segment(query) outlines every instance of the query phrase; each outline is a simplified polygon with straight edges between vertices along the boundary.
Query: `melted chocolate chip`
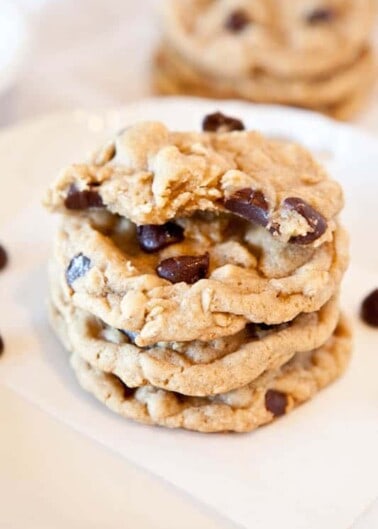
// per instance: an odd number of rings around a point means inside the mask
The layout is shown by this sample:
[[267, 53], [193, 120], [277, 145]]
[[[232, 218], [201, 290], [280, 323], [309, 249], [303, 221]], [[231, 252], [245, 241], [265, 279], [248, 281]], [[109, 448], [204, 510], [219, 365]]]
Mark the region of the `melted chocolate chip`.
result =
[[294, 244], [303, 245], [309, 244], [321, 237], [327, 229], [328, 225], [326, 219], [316, 210], [302, 199], [294, 197], [286, 198], [283, 204], [289, 210], [295, 211], [305, 219], [309, 225], [311, 229], [306, 235], [293, 236], [289, 242]]
[[287, 396], [285, 393], [271, 389], [269, 389], [265, 395], [265, 405], [266, 409], [272, 413], [276, 417], [280, 416], [285, 414], [288, 401]]
[[230, 117], [225, 115], [220, 112], [216, 112], [208, 115], [203, 119], [202, 125], [202, 129], [207, 132], [224, 132], [241, 131], [246, 129], [242, 121], [236, 118]]
[[91, 262], [89, 258], [80, 253], [72, 259], [66, 271], [66, 279], [69, 286], [73, 284], [75, 280], [83, 276], [88, 272], [91, 267]]
[[207, 253], [200, 256], [179, 256], [163, 260], [157, 267], [156, 270], [159, 277], [163, 278], [173, 283], [185, 282], [189, 284], [193, 284], [201, 279], [207, 277], [209, 266], [209, 254]]
[[239, 9], [232, 12], [227, 18], [225, 22], [225, 28], [234, 33], [240, 32], [247, 26], [251, 23], [251, 20], [246, 12], [241, 9]]
[[245, 188], [238, 191], [229, 198], [224, 201], [224, 205], [226, 209], [248, 220], [256, 223], [262, 226], [267, 226], [269, 219], [268, 211], [269, 209], [268, 204], [263, 194], [259, 191], [255, 191], [249, 188]]
[[378, 327], [378, 289], [373, 290], [364, 300], [361, 307], [361, 317], [365, 323], [369, 325], [374, 327]]
[[137, 227], [137, 235], [140, 248], [147, 253], [153, 253], [163, 249], [170, 245], [181, 242], [184, 238], [184, 229], [180, 226], [172, 222], [169, 222], [163, 225], [145, 225]]
[[[98, 192], [91, 189], [79, 191], [74, 184], [69, 187], [68, 195], [65, 200], [65, 207], [70, 210], [83, 210], [91, 208], [100, 208], [104, 207], [102, 199]], [[95, 185], [92, 186], [95, 187]]]
[[0, 245], [0, 270], [4, 269], [6, 266], [8, 262], [8, 258], [7, 253], [3, 246]]
[[4, 343], [2, 338], [0, 335], [0, 357], [3, 354], [4, 350]]
[[312, 25], [327, 23], [332, 22], [335, 17], [335, 12], [332, 8], [320, 7], [316, 9], [307, 14], [306, 19], [307, 22]]

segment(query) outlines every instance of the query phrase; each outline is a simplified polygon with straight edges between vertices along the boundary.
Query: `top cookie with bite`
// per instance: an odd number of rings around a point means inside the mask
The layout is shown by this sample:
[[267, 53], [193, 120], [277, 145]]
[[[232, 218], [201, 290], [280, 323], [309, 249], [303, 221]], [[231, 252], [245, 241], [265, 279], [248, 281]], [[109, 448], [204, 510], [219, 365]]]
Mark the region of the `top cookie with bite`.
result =
[[109, 142], [86, 163], [72, 165], [65, 169], [47, 193], [45, 203], [49, 209], [66, 213], [85, 213], [100, 208], [127, 218], [139, 226], [163, 225], [177, 218], [189, 217], [198, 212], [227, 212], [264, 227], [275, 239], [285, 243], [318, 247], [324, 242], [332, 240], [336, 218], [343, 205], [343, 193], [338, 183], [330, 179], [324, 170], [305, 149], [293, 143], [268, 139], [256, 132], [246, 131], [241, 120], [216, 113], [205, 117], [202, 132], [173, 132], [160, 122], [143, 122], [126, 129]]

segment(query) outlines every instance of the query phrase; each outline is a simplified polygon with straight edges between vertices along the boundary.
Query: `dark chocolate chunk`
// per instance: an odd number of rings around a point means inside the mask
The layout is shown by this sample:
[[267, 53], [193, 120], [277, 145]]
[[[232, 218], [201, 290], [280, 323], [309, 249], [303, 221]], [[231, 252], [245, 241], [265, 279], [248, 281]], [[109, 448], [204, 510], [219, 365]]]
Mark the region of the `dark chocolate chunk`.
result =
[[146, 225], [138, 226], [137, 231], [138, 241], [142, 250], [147, 253], [153, 253], [161, 250], [170, 245], [181, 242], [184, 238], [184, 229], [180, 226], [172, 222], [169, 222], [163, 225]]
[[307, 14], [306, 19], [307, 22], [312, 25], [327, 23], [332, 22], [334, 19], [336, 14], [334, 10], [330, 8], [324, 7], [319, 7]]
[[234, 33], [240, 32], [247, 26], [252, 22], [249, 16], [243, 9], [238, 9], [230, 13], [225, 22], [225, 28]]
[[69, 286], [73, 284], [75, 280], [83, 276], [88, 272], [91, 267], [91, 262], [89, 258], [80, 253], [73, 258], [70, 263], [66, 271], [66, 279]]
[[4, 269], [6, 266], [8, 262], [8, 256], [6, 251], [3, 246], [0, 245], [0, 270]]
[[1, 336], [0, 337], [0, 357], [3, 354], [4, 350], [4, 342]]
[[265, 405], [266, 409], [272, 413], [276, 417], [280, 416], [285, 414], [288, 401], [287, 396], [285, 393], [271, 389], [269, 389], [265, 395]]
[[229, 198], [224, 201], [224, 205], [226, 209], [248, 220], [256, 223], [262, 226], [267, 226], [269, 219], [269, 209], [268, 204], [262, 192], [247, 188], [245, 188], [238, 191]]
[[68, 195], [65, 200], [65, 207], [70, 210], [83, 210], [91, 208], [100, 208], [104, 207], [102, 199], [98, 192], [91, 189], [79, 191], [74, 184], [69, 187]]
[[308, 234], [291, 237], [290, 243], [301, 245], [306, 245], [312, 243], [323, 235], [327, 229], [328, 225], [326, 219], [316, 210], [302, 199], [294, 197], [286, 198], [283, 204], [287, 209], [295, 211], [305, 219], [311, 228]]
[[241, 131], [246, 129], [242, 121], [236, 118], [230, 117], [225, 115], [220, 112], [216, 112], [208, 115], [203, 119], [202, 125], [202, 129], [207, 132], [224, 132]]
[[161, 277], [173, 283], [185, 282], [189, 284], [193, 284], [201, 279], [206, 278], [209, 270], [209, 254], [207, 253], [200, 256], [179, 256], [163, 260], [156, 268], [157, 274]]
[[378, 288], [370, 293], [364, 300], [361, 307], [361, 317], [363, 321], [369, 325], [374, 327], [378, 327]]

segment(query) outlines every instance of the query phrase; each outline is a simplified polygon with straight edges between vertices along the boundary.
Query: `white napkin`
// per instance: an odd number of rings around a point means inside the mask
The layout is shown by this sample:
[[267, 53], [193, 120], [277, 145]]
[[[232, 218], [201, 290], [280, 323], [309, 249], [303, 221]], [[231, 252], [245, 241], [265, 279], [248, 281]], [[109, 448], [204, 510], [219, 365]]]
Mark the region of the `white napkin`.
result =
[[[9, 268], [0, 275], [1, 303], [0, 331], [6, 341], [6, 351], [0, 362], [0, 382], [10, 387], [60, 420], [177, 486], [243, 527], [265, 529], [347, 529], [378, 495], [378, 391], [377, 376], [378, 370], [377, 331], [366, 329], [354, 315], [365, 292], [377, 284], [376, 213], [372, 210], [378, 190], [375, 173], [378, 162], [378, 151], [374, 142], [366, 137], [324, 121], [319, 129], [316, 119], [293, 113], [289, 133], [306, 136], [328, 133], [334, 138], [335, 157], [332, 167], [342, 177], [350, 202], [345, 217], [354, 237], [354, 263], [345, 282], [344, 306], [354, 321], [356, 336], [355, 355], [346, 376], [295, 412], [267, 427], [248, 435], [207, 435], [142, 426], [124, 420], [113, 414], [80, 389], [68, 365], [67, 355], [49, 329], [45, 314], [46, 278], [45, 262], [54, 224], [35, 199], [1, 231], [0, 240], [6, 244], [11, 256]], [[99, 137], [96, 133], [85, 130], [68, 115], [15, 131], [0, 139], [0, 152], [3, 174], [11, 174], [18, 187], [9, 184], [5, 198], [9, 208], [16, 204], [22, 187], [36, 194], [51, 177], [51, 171], [66, 157], [72, 159], [82, 145]], [[272, 111], [250, 111], [248, 119], [258, 124], [269, 121]], [[194, 122], [209, 104], [198, 104], [198, 110], [194, 104], [185, 112]], [[171, 121], [179, 119], [173, 107], [165, 107]], [[283, 114], [274, 111], [273, 122], [282, 123]], [[10, 149], [11, 145], [17, 145], [17, 156]], [[143, 105], [144, 114], [149, 114], [149, 105]], [[65, 150], [62, 155], [62, 136]]]

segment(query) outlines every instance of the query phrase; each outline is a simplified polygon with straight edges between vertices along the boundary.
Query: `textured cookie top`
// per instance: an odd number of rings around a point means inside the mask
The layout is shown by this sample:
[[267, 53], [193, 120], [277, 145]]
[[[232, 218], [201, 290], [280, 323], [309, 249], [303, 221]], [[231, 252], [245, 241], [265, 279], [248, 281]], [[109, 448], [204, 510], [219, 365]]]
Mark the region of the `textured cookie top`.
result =
[[348, 260], [347, 240], [342, 229], [337, 228], [333, 241], [324, 244], [319, 248], [279, 243], [265, 230], [228, 215], [200, 215], [174, 223], [167, 239], [164, 232], [162, 246], [160, 236], [145, 239], [131, 222], [105, 212], [82, 217], [66, 217], [55, 241], [54, 258], [57, 269], [56, 280], [72, 299], [74, 305], [95, 315], [112, 327], [138, 333], [135, 340], [139, 347], [164, 341], [210, 340], [237, 332], [249, 321], [277, 324], [291, 320], [302, 312], [316, 311], [337, 292]]
[[60, 283], [56, 263], [50, 262], [50, 296], [51, 300], [50, 315], [54, 322], [57, 311], [64, 318], [67, 328], [66, 332], [70, 342], [70, 350], [80, 355], [94, 367], [116, 375], [129, 387], [135, 387], [151, 384], [160, 388], [179, 392], [186, 395], [203, 396], [226, 392], [249, 383], [266, 370], [275, 368], [285, 363], [296, 353], [309, 351], [323, 344], [332, 334], [339, 318], [338, 300], [335, 296], [317, 312], [302, 314], [287, 324], [272, 326], [260, 325], [249, 323], [237, 333], [205, 342], [198, 340], [186, 342], [162, 342], [141, 348], [135, 344], [136, 333], [128, 332], [111, 327], [95, 316], [74, 306], [70, 292]]
[[323, 242], [332, 240], [335, 217], [343, 206], [343, 198], [340, 186], [328, 177], [326, 173], [306, 150], [292, 143], [272, 141], [255, 132], [245, 131], [242, 122], [215, 113], [204, 120], [205, 132], [171, 132], [163, 124], [156, 122], [141, 123], [127, 129], [118, 135], [114, 142], [108, 144], [86, 164], [73, 165], [64, 170], [46, 197], [46, 205], [52, 209], [63, 212], [74, 212], [103, 207], [131, 220], [138, 225], [161, 224], [178, 217], [187, 217], [198, 211], [227, 211], [263, 226], [281, 241], [304, 245], [320, 246]]
[[167, 0], [163, 5], [165, 33], [170, 45], [176, 48], [189, 61], [201, 66], [206, 73], [225, 77], [242, 78], [257, 73], [262, 69], [276, 75], [295, 76], [321, 75], [343, 65], [353, 59], [367, 40], [372, 26], [374, 9], [373, 0], [183, 0]]

